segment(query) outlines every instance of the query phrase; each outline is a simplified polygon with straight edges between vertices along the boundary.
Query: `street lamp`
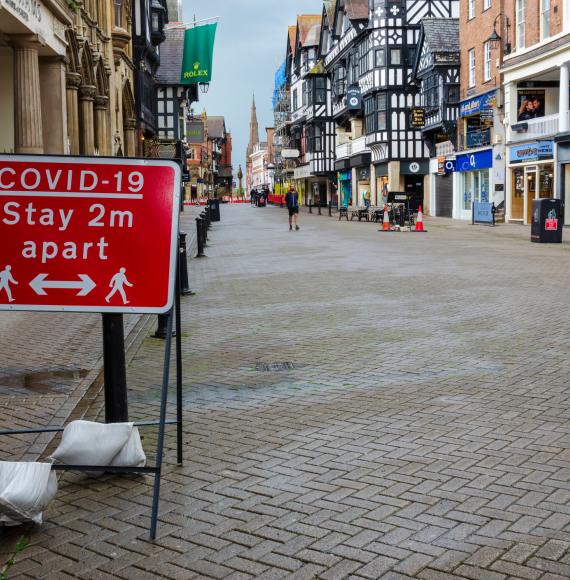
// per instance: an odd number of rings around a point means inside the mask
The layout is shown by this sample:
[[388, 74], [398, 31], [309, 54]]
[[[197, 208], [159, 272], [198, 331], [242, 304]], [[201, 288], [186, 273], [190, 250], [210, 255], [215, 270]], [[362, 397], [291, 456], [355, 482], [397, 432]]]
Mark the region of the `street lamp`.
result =
[[493, 32], [486, 41], [490, 44], [491, 48], [499, 48], [502, 38], [497, 32], [496, 27], [499, 20], [503, 15], [505, 21], [504, 25], [506, 32], [506, 41], [504, 47], [504, 54], [506, 55], [510, 54], [511, 50], [511, 46], [509, 42], [509, 33], [510, 23], [508, 17], [501, 11], [494, 20], [493, 25]]

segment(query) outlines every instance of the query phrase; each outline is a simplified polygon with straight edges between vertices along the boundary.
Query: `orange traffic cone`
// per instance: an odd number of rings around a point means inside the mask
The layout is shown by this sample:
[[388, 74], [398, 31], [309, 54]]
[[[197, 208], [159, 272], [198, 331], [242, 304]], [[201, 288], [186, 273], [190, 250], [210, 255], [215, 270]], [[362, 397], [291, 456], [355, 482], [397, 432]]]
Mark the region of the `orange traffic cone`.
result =
[[390, 231], [390, 224], [389, 217], [387, 209], [387, 207], [385, 204], [384, 209], [382, 231]]
[[428, 231], [424, 229], [423, 222], [423, 216], [422, 207], [420, 204], [418, 211], [417, 217], [415, 225], [415, 232], [425, 232]]

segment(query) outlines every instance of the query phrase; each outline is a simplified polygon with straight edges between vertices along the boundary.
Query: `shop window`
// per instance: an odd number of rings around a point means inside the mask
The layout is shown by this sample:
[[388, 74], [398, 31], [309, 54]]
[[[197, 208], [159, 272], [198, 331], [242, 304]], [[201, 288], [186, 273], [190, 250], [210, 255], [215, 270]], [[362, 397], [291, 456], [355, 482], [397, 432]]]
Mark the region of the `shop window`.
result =
[[473, 48], [468, 51], [469, 71], [469, 80], [468, 87], [474, 87], [476, 82], [475, 71], [475, 49]]
[[394, 66], [398, 66], [401, 65], [401, 49], [397, 48], [391, 48], [390, 51], [390, 64]]
[[481, 202], [488, 203], [490, 198], [489, 193], [490, 182], [489, 169], [478, 171], [469, 171], [463, 173], [463, 210], [468, 211], [472, 210], [472, 202]]
[[550, 30], [550, 12], [551, 4], [550, 0], [541, 0], [540, 6], [541, 12], [540, 26], [541, 40], [547, 38], [551, 35]]
[[525, 47], [525, 4], [526, 0], [516, 0], [516, 12], [515, 16], [516, 20], [516, 46], [519, 50]]
[[483, 76], [485, 82], [491, 80], [491, 42], [484, 42], [484, 61]]
[[385, 66], [386, 62], [385, 61], [385, 50], [383, 49], [377, 49], [375, 52], [375, 67], [377, 68]]

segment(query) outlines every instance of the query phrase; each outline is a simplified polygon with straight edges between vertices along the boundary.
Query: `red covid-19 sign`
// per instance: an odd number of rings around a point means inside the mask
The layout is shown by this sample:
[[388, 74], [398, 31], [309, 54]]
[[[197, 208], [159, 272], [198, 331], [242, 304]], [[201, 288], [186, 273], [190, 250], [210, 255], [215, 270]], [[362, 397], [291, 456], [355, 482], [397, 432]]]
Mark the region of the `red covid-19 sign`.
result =
[[176, 163], [168, 160], [0, 155], [0, 310], [44, 310], [161, 313], [171, 309], [174, 294], [180, 187], [180, 169]]

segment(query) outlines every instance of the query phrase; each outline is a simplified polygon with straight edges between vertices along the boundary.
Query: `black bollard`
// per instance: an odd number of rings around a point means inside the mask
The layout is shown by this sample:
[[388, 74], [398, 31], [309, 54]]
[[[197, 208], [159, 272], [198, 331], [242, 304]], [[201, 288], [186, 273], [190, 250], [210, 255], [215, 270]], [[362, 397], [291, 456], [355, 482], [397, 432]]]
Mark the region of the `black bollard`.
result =
[[310, 200], [309, 203], [309, 213], [312, 213], [312, 200]]
[[181, 295], [194, 295], [194, 293], [189, 287], [188, 275], [187, 258], [187, 249], [186, 242], [187, 232], [179, 232], [179, 261], [180, 283], [180, 291]]
[[318, 214], [319, 216], [322, 215], [321, 212], [321, 203], [319, 199], [318, 210]]
[[328, 205], [328, 214], [330, 218], [332, 215], [332, 200], [331, 200]]
[[196, 218], [197, 236], [197, 240], [198, 252], [196, 256], [197, 258], [201, 258], [206, 257], [204, 253], [203, 235], [202, 230], [202, 224], [201, 226], [202, 218]]
[[[161, 314], [157, 316], [158, 320], [158, 324], [157, 328], [155, 332], [152, 336], [159, 339], [166, 339], [167, 335], [167, 330], [169, 313]], [[175, 336], [175, 332], [172, 330], [172, 336]]]

